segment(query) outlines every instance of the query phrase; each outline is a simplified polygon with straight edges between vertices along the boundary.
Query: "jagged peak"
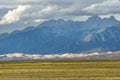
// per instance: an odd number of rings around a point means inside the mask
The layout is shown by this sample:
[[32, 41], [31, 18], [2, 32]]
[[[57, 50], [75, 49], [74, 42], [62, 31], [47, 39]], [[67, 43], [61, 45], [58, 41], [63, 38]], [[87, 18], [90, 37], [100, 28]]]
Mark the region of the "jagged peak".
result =
[[115, 20], [117, 19], [113, 16], [110, 16], [109, 19], [111, 20]]
[[116, 21], [117, 19], [113, 16], [108, 17], [110, 18], [106, 18], [106, 17], [102, 19], [105, 20], [109, 20]]
[[56, 21], [65, 22], [65, 20], [63, 19], [59, 19]]
[[90, 19], [89, 17], [87, 21], [96, 21], [97, 19], [97, 21], [102, 19], [97, 15], [93, 15], [95, 16], [91, 16]]

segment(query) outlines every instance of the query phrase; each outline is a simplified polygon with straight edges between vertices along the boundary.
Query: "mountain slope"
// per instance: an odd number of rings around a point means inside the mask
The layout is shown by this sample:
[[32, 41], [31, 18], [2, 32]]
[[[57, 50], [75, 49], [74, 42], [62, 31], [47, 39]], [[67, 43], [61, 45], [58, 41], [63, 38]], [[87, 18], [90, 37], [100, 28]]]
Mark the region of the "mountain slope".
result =
[[119, 51], [120, 49], [120, 35], [119, 37], [120, 33], [120, 27], [118, 26], [111, 26], [113, 27], [106, 28], [104, 31], [100, 32], [96, 32], [86, 35], [85, 37], [85, 39], [87, 35], [87, 40], [85, 41], [88, 43], [88, 47], [89, 46], [91, 51]]

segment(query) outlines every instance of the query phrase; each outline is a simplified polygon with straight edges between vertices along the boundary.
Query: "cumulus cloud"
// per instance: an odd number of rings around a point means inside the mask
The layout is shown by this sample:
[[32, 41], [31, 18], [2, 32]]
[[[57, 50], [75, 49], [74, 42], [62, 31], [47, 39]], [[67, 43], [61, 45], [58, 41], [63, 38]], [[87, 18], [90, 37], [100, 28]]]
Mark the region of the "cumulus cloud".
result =
[[[89, 4], [100, 2], [100, 0], [95, 0], [96, 1], [90, 0], [89, 3], [85, 0], [73, 0], [75, 1], [71, 0], [65, 0], [67, 1], [63, 0], [58, 1], [54, 0], [14, 0], [14, 3], [12, 0], [11, 3], [7, 3], [7, 2], [7, 0], [4, 0], [0, 1], [1, 2], [5, 3], [7, 4], [3, 4], [6, 5], [7, 8], [12, 7], [16, 7], [12, 5], [24, 4], [28, 4], [32, 6], [31, 11], [30, 13], [32, 14], [28, 16], [32, 18], [30, 19], [36, 19], [40, 18], [38, 19], [44, 18], [42, 19], [46, 18], [44, 19], [59, 18], [63, 18], [72, 17], [70, 16], [75, 17], [72, 19], [76, 19], [74, 18], [80, 16], [86, 15], [85, 14], [81, 9], [85, 7], [86, 6], [91, 5]], [[5, 7], [5, 6], [1, 6], [1, 7]], [[101, 0], [102, 1], [104, 0]]]
[[29, 24], [29, 23], [40, 22], [41, 22], [46, 19], [56, 18], [60, 16], [62, 16], [62, 12], [60, 11], [62, 8], [56, 5], [46, 4], [43, 4], [39, 5], [32, 5], [34, 6], [28, 5], [20, 5], [16, 8], [12, 10], [9, 10], [8, 13], [5, 14], [2, 18], [0, 22], [0, 24], [8, 24], [16, 22], [20, 21], [19, 22], [21, 22], [22, 20], [23, 23], [26, 22]]
[[[3, 30], [2, 29], [2, 33], [5, 32], [11, 32], [16, 29], [20, 30], [31, 25], [35, 25], [35, 26], [39, 24], [44, 21], [51, 19], [57, 19], [59, 18], [67, 20], [69, 19], [73, 20], [82, 21], [86, 20], [90, 16], [94, 14], [102, 14], [107, 15], [111, 13], [113, 14], [115, 13], [119, 13], [120, 9], [120, 5], [119, 7], [120, 1], [118, 0], [13, 0], [9, 2], [9, 0], [0, 0], [0, 9], [8, 8], [7, 9], [4, 13], [1, 13], [0, 11], [0, 25], [8, 27], [13, 29], [9, 29], [7, 28]], [[19, 5], [21, 6], [18, 6]], [[17, 25], [17, 28], [16, 27]], [[0, 29], [1, 30], [1, 27]]]
[[[42, 18], [47, 18], [56, 17], [54, 16], [58, 14], [57, 12], [61, 9], [57, 6], [52, 5], [54, 6], [50, 5], [48, 5], [48, 6], [44, 8], [39, 11], [39, 17]], [[55, 14], [55, 13], [56, 13], [57, 14]]]
[[19, 5], [16, 9], [10, 10], [9, 10], [7, 14], [6, 13], [0, 22], [0, 24], [7, 24], [15, 22], [21, 20], [19, 19], [23, 16], [27, 9], [31, 8], [30, 7], [29, 5]]
[[115, 13], [113, 14], [120, 13], [120, 0], [106, 0], [101, 3], [98, 3], [90, 5], [90, 6], [83, 9], [83, 11], [84, 11], [95, 14], [108, 14]]

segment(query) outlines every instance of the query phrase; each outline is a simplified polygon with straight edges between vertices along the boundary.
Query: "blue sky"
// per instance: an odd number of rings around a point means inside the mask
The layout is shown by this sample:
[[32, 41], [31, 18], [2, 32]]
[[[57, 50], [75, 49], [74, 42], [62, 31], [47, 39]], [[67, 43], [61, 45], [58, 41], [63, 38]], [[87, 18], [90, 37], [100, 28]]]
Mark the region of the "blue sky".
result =
[[28, 26], [32, 25], [36, 25], [40, 24], [40, 23], [50, 19], [56, 19], [61, 18], [66, 20], [71, 19], [77, 21], [75, 20], [82, 21], [80, 20], [85, 20], [89, 17], [93, 15], [101, 15], [99, 16], [104, 17], [115, 16], [119, 21], [120, 15], [120, 0], [0, 0], [0, 33], [8, 32], [12, 32], [14, 30], [19, 30], [23, 29]]

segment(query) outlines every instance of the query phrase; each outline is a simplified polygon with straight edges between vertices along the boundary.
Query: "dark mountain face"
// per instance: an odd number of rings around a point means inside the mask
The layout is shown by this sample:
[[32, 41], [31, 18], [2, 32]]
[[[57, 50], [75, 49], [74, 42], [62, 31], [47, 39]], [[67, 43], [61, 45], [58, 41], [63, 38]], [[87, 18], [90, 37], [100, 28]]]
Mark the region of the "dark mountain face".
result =
[[43, 54], [56, 53], [70, 53], [85, 52], [100, 51], [98, 52], [109, 51], [119, 51], [120, 49], [120, 44], [119, 46], [120, 40], [120, 29], [119, 24], [120, 22], [115, 19], [114, 17], [106, 18], [102, 19], [97, 16], [92, 16], [94, 17], [90, 17], [87, 21], [83, 22], [75, 22], [70, 20], [66, 21], [65, 21], [61, 19], [57, 20], [53, 20], [47, 21], [41, 24], [36, 27], [29, 27], [22, 31], [15, 31], [10, 34], [4, 34], [0, 35], [0, 54], [9, 53], [19, 52], [24, 53], [39, 53]]

